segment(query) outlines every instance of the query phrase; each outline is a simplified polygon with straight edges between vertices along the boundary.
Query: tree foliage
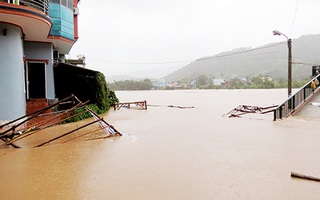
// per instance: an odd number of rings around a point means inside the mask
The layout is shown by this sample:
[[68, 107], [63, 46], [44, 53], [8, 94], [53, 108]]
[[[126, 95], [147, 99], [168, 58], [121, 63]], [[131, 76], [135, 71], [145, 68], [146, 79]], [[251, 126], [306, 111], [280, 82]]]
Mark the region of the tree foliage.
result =
[[108, 87], [113, 90], [151, 90], [153, 86], [152, 87], [152, 83], [150, 79], [143, 79], [145, 80], [138, 81], [130, 80], [126, 80], [116, 81], [113, 83], [108, 83]]
[[197, 80], [197, 84], [200, 86], [205, 86], [209, 83], [209, 79], [206, 75], [202, 75], [198, 77]]
[[[106, 82], [105, 77], [102, 73], [99, 72], [95, 73], [94, 78], [90, 84], [92, 84], [95, 89], [94, 91], [95, 93], [95, 103], [91, 104], [87, 106], [95, 112], [95, 113], [100, 114], [105, 113], [110, 107], [111, 106], [119, 102], [118, 98], [116, 97], [115, 92], [109, 89]], [[92, 115], [88, 112], [84, 112], [87, 110], [86, 109], [82, 107], [83, 108], [78, 108], [73, 111], [73, 112], [76, 117], [66, 120], [65, 123], [72, 122], [80, 121], [80, 120], [92, 117]]]
[[[225, 81], [225, 82], [220, 85], [213, 85], [212, 80], [205, 75], [202, 75], [198, 77], [197, 82], [197, 88], [200, 89], [263, 89], [282, 88], [286, 88], [288, 84], [287, 85], [287, 80], [282, 78], [274, 80], [273, 81], [270, 77], [261, 75], [255, 76], [251, 78], [240, 78], [236, 77]], [[294, 88], [298, 88], [303, 86], [310, 79], [303, 79], [301, 80], [292, 82], [292, 87]]]
[[96, 103], [99, 109], [100, 109], [105, 112], [107, 110], [113, 105], [116, 103], [120, 102], [119, 101], [114, 92], [108, 88], [105, 78], [105, 76], [101, 73], [99, 72], [95, 74], [95, 79], [96, 99]]

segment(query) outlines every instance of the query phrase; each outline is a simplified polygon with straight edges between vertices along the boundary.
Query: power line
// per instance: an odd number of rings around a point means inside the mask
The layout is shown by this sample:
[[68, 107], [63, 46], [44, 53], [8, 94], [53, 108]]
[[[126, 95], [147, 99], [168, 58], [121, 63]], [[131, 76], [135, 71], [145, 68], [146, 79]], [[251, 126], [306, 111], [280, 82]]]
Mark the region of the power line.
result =
[[244, 54], [246, 53], [260, 50], [274, 47], [279, 45], [286, 44], [286, 42], [278, 42], [280, 43], [276, 43], [266, 46], [259, 47], [257, 48], [249, 49], [242, 51], [233, 52], [221, 55], [219, 55], [208, 57], [204, 57], [199, 59], [193, 60], [189, 60], [173, 61], [155, 62], [130, 62], [118, 61], [120, 62], [114, 61], [109, 61], [97, 59], [90, 59], [93, 61], [100, 61], [105, 63], [114, 64], [134, 65], [152, 65], [171, 64], [178, 64], [196, 61], [200, 61], [207, 60], [217, 59], [229, 57], [236, 55]]
[[130, 62], [118, 61], [120, 62], [116, 61], [110, 61], [95, 59], [90, 59], [93, 61], [100, 61], [106, 63], [112, 64], [116, 64], [133, 65], [153, 65], [170, 64], [175, 64], [191, 62], [194, 60], [188, 60], [176, 61], [172, 61], [156, 62]]
[[232, 52], [228, 54], [214, 56], [210, 57], [206, 57], [198, 59], [195, 61], [200, 61], [204, 60], [215, 59], [228, 57], [241, 54], [245, 54], [246, 53], [260, 50], [274, 47], [279, 45], [286, 44], [286, 42], [278, 42], [280, 43], [276, 43], [268, 46], [264, 46], [256, 48], [244, 50], [245, 51]]
[[299, 64], [303, 65], [312, 66], [318, 65], [319, 64], [314, 64], [301, 62], [292, 62], [292, 64]]
[[299, 6], [299, 1], [301, 0], [297, 0], [297, 3], [294, 16], [291, 29], [290, 38], [292, 35], [293, 29], [296, 17], [298, 8]]

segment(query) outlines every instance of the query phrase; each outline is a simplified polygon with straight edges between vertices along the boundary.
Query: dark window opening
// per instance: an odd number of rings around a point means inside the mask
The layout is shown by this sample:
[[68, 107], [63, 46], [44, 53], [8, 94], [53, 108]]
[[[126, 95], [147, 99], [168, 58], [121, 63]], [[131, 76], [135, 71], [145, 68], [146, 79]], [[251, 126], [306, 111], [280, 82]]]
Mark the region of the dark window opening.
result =
[[28, 97], [29, 99], [34, 98], [46, 98], [45, 83], [46, 85], [45, 78], [45, 63], [28, 63], [28, 70], [27, 81], [28, 93]]

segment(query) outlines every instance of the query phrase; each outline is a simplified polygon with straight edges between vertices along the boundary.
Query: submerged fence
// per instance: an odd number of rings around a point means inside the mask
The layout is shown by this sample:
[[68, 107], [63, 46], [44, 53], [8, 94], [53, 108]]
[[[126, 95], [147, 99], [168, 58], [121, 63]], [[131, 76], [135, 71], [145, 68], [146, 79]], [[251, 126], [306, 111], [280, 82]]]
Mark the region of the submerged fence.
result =
[[320, 83], [320, 74], [313, 78], [306, 84], [297, 92], [286, 100], [283, 104], [279, 105], [274, 111], [274, 121], [278, 120], [276, 119], [281, 119], [287, 117], [292, 113], [304, 103], [306, 102], [308, 98], [315, 94], [319, 88], [320, 84], [319, 86], [318, 84], [314, 90], [311, 87], [311, 82], [316, 80], [317, 78]]

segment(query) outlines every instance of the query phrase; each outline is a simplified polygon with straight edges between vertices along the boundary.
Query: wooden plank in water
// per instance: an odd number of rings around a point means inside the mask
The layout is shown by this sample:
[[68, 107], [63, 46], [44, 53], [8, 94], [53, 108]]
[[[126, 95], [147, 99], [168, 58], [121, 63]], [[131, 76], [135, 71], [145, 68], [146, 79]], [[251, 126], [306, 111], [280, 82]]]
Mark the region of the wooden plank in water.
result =
[[114, 110], [119, 110], [123, 107], [130, 108], [132, 104], [133, 105], [137, 105], [136, 106], [141, 108], [143, 109], [147, 109], [147, 101], [145, 100], [143, 101], [128, 102], [124, 102], [120, 103], [114, 105]]
[[291, 173], [291, 177], [293, 177], [303, 179], [315, 181], [320, 182], [320, 178], [315, 177], [311, 176], [298, 173], [292, 172]]

